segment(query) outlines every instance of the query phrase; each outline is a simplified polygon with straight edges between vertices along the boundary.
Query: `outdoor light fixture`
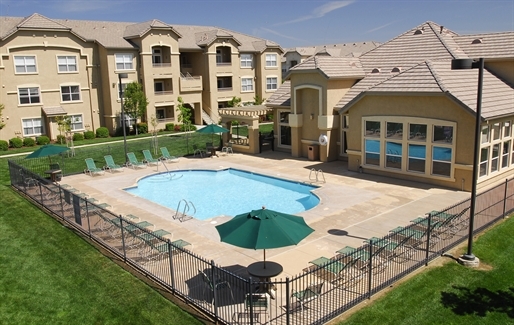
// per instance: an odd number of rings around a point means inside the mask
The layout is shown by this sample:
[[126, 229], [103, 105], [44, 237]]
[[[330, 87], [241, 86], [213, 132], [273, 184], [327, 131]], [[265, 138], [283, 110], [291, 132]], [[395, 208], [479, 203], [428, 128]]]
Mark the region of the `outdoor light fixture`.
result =
[[122, 78], [124, 79], [128, 78], [128, 74], [124, 73], [120, 73], [118, 74], [119, 82], [119, 94], [121, 105], [121, 116], [123, 132], [124, 146], [125, 161], [125, 165], [129, 164], [128, 163], [127, 152], [126, 129], [126, 124], [124, 108], [123, 97], [122, 82]]
[[452, 70], [465, 69], [479, 69], [478, 80], [477, 102], [476, 107], [475, 135], [472, 184], [471, 192], [470, 213], [468, 243], [467, 253], [460, 258], [459, 260], [462, 264], [475, 267], [479, 265], [479, 260], [472, 252], [473, 238], [474, 222], [477, 191], [478, 166], [479, 158], [481, 126], [481, 115], [482, 97], [483, 83], [484, 59], [480, 58], [477, 62], [470, 59], [453, 59], [451, 65]]

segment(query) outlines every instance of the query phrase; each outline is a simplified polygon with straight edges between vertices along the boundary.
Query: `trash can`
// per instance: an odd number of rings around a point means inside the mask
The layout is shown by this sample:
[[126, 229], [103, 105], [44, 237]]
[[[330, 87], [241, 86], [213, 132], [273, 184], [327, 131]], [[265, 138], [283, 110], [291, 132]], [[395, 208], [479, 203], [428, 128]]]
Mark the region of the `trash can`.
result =
[[317, 145], [309, 145], [308, 148], [308, 160], [315, 161], [319, 160], [319, 146]]

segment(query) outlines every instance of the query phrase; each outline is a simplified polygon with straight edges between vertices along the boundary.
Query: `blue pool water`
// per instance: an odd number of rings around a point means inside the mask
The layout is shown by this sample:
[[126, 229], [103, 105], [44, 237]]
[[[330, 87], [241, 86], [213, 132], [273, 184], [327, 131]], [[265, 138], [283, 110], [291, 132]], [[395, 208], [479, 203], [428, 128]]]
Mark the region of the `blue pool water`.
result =
[[310, 185], [262, 175], [235, 169], [225, 169], [220, 171], [202, 170], [189, 170], [166, 172], [142, 178], [138, 182], [137, 187], [127, 188], [125, 191], [169, 208], [176, 210], [178, 205], [181, 200], [191, 201], [196, 208], [195, 218], [203, 220], [222, 215], [232, 216], [258, 209], [265, 205], [267, 209], [293, 214], [308, 210], [316, 206], [319, 202], [319, 198], [310, 191], [317, 188]]
[[[452, 153], [452, 149], [448, 147], [443, 147], [433, 146], [432, 150], [432, 154], [433, 160], [442, 161], [451, 161]], [[409, 157], [424, 159], [426, 158], [426, 145], [408, 144], [408, 153]], [[398, 155], [402, 155], [402, 145], [397, 143], [391, 142], [386, 142], [386, 154]], [[366, 148], [365, 149], [367, 153], [380, 153], [380, 141], [376, 140], [366, 140], [365, 143]]]

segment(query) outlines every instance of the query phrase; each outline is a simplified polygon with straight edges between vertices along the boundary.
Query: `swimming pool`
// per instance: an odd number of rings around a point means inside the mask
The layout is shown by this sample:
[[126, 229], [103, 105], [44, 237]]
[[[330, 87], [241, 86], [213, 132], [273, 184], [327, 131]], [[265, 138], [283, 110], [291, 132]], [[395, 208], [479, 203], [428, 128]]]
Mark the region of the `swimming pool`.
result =
[[190, 170], [174, 171], [169, 173], [165, 172], [141, 178], [136, 187], [126, 188], [127, 192], [146, 199], [163, 206], [176, 210], [180, 201], [185, 200], [192, 203], [196, 209], [195, 219], [206, 220], [219, 215], [232, 216], [264, 207], [286, 213], [293, 214], [308, 210], [319, 204], [319, 198], [311, 192], [316, 186], [282, 179], [236, 169], [229, 168], [217, 171], [213, 170]]

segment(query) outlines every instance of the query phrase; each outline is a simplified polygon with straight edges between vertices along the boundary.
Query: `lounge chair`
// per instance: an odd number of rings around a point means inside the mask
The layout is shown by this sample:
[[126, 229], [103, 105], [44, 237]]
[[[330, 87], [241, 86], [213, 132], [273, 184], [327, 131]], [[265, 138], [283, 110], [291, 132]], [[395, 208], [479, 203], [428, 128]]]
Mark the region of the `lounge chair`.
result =
[[383, 238], [373, 237], [366, 241], [375, 247], [374, 256], [379, 255], [389, 260], [392, 260], [398, 263], [402, 263], [410, 260], [414, 253], [415, 248], [408, 244], [412, 236], [412, 235], [403, 239], [399, 242]]
[[221, 152], [224, 153], [226, 154], [224, 155], [228, 155], [229, 153], [233, 154], [233, 150], [232, 145], [234, 145], [230, 142], [228, 143], [223, 147], [222, 148]]
[[104, 156], [104, 157], [106, 164], [104, 167], [105, 170], [109, 170], [112, 174], [113, 171], [124, 171], [123, 167], [122, 166], [115, 163], [112, 156], [110, 155], [109, 155]]
[[317, 283], [312, 283], [305, 288], [305, 289], [300, 291], [296, 291], [294, 288], [292, 291], [291, 298], [295, 298], [299, 303], [301, 307], [302, 311], [305, 307], [306, 309], [305, 304], [318, 298], [321, 294], [322, 289], [324, 282], [321, 282]]
[[351, 282], [357, 283], [356, 279], [361, 279], [363, 274], [360, 269], [354, 268], [357, 260], [353, 260], [346, 262], [341, 261], [343, 260], [331, 259], [325, 257], [321, 257], [311, 261], [309, 263], [316, 265], [320, 271], [324, 271], [326, 273], [319, 276], [329, 281], [334, 285], [338, 287], [347, 284]]
[[179, 158], [171, 155], [166, 147], [162, 147], [160, 148], [161, 154], [162, 154], [161, 159], [167, 162], [178, 162], [179, 160]]
[[127, 152], [127, 158], [129, 159], [128, 166], [134, 168], [132, 169], [139, 168], [145, 168], [148, 166], [142, 162], [138, 161], [134, 153], [133, 152], [129, 152], [128, 154]]
[[[341, 249], [336, 252], [347, 257], [342, 260], [345, 261], [355, 261], [355, 267], [360, 270], [365, 271], [369, 268], [370, 255], [367, 247], [357, 249], [351, 246], [347, 246]], [[378, 274], [383, 272], [386, 268], [389, 263], [389, 261], [377, 255], [374, 255], [372, 261], [372, 270], [373, 274]]]
[[157, 165], [159, 162], [159, 160], [154, 158], [153, 157], [149, 150], [146, 149], [141, 152], [143, 152], [144, 158], [143, 162], [144, 162], [148, 165], [153, 165], [151, 164]]
[[95, 163], [93, 159], [91, 158], [86, 158], [85, 160], [87, 168], [86, 170], [85, 168], [85, 173], [88, 174], [88, 172], [90, 176], [93, 176], [95, 174], [100, 174], [100, 175], [104, 174], [104, 170], [100, 168], [97, 168]]

